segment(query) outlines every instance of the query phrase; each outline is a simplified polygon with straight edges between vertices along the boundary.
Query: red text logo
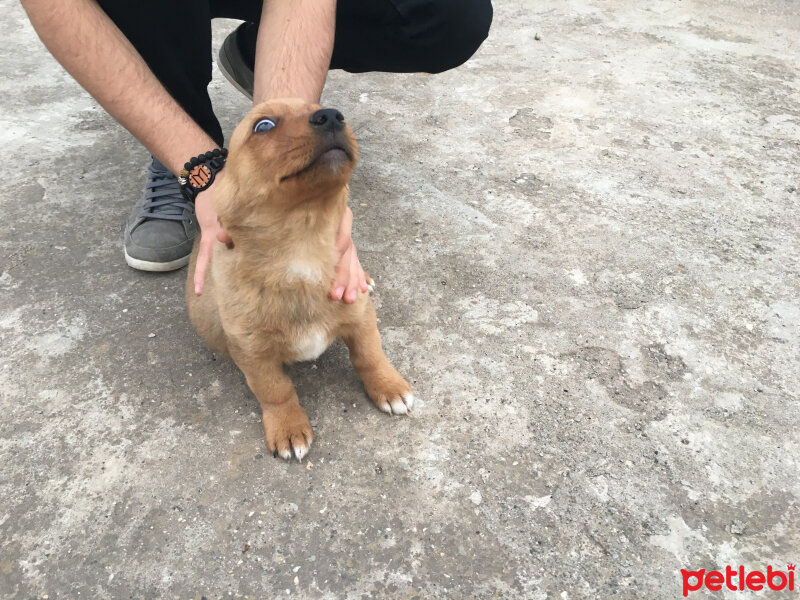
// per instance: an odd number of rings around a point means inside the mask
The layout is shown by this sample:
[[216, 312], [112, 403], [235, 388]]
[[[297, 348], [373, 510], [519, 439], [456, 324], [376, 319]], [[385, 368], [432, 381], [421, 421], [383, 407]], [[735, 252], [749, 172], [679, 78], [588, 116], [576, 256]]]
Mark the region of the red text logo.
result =
[[687, 597], [690, 592], [699, 590], [703, 588], [713, 591], [719, 591], [724, 588], [733, 591], [759, 591], [765, 588], [776, 591], [795, 591], [795, 585], [794, 576], [795, 564], [788, 564], [785, 572], [774, 568], [770, 564], [765, 571], [746, 571], [744, 566], [740, 566], [736, 569], [729, 565], [725, 567], [725, 572], [713, 570], [707, 572], [703, 569], [692, 571], [681, 569], [683, 588], [683, 596]]

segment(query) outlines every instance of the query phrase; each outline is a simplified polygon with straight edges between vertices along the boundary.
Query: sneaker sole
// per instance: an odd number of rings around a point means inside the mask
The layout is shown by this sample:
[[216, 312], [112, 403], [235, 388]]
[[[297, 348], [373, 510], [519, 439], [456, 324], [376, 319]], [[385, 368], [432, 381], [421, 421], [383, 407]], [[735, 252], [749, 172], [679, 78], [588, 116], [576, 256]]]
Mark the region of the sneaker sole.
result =
[[252, 101], [253, 95], [239, 84], [232, 75], [233, 69], [223, 45], [220, 49], [218, 57], [218, 68], [231, 85]]
[[190, 259], [190, 255], [168, 262], [157, 262], [140, 260], [132, 257], [125, 250], [125, 259], [127, 264], [132, 268], [143, 271], [156, 272], [165, 272], [179, 269], [187, 265]]

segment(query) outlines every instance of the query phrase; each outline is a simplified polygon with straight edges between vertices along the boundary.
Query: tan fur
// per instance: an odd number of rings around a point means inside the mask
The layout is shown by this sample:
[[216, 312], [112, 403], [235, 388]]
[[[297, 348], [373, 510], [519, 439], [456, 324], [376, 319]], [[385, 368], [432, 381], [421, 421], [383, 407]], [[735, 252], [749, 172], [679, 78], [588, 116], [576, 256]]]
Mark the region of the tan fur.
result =
[[[287, 459], [294, 455], [301, 459], [307, 452], [313, 436], [305, 411], [300, 406], [293, 386], [283, 369], [283, 364], [316, 357], [307, 355], [325, 348], [339, 336], [349, 347], [351, 360], [371, 399], [380, 409], [390, 413], [405, 413], [413, 401], [410, 386], [389, 363], [382, 350], [370, 295], [361, 293], [353, 305], [331, 300], [328, 295], [336, 264], [335, 239], [348, 199], [347, 183], [357, 160], [357, 144], [349, 126], [336, 138], [348, 155], [346, 160], [334, 151], [330, 160], [317, 156], [334, 134], [322, 134], [309, 126], [309, 117], [320, 107], [295, 100], [281, 100], [254, 106], [233, 134], [223, 178], [219, 181], [215, 201], [220, 222], [234, 242], [228, 245], [217, 243], [201, 297], [194, 294], [193, 285], [197, 243], [191, 258], [185, 295], [192, 324], [211, 349], [232, 359], [239, 366], [262, 407], [267, 448]], [[254, 124], [264, 117], [279, 120], [276, 128], [265, 134], [253, 134]]]

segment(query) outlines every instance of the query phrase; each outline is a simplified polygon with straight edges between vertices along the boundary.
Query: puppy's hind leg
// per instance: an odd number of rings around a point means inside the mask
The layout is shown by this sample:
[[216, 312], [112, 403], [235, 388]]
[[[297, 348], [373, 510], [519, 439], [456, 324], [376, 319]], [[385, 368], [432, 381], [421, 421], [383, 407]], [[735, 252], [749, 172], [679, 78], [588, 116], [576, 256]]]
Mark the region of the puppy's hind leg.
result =
[[375, 312], [370, 300], [362, 319], [341, 336], [349, 349], [351, 362], [363, 382], [368, 395], [379, 409], [389, 414], [406, 414], [413, 405], [414, 399], [411, 386], [395, 369], [388, 361], [382, 349], [379, 333], [377, 328]]
[[262, 409], [263, 426], [268, 450], [288, 460], [294, 455], [299, 461], [307, 454], [313, 439], [312, 429], [305, 411], [299, 404], [297, 394], [291, 381], [284, 371], [281, 362], [255, 360], [237, 356], [232, 352], [234, 360], [245, 375], [249, 386], [259, 401]]

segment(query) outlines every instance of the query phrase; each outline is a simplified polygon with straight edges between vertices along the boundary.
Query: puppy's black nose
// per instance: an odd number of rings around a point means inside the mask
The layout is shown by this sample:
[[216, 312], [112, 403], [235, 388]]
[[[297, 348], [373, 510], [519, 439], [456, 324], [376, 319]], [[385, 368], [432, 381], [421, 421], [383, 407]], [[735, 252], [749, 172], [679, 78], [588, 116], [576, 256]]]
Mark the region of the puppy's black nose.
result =
[[321, 109], [312, 114], [309, 120], [311, 127], [320, 131], [333, 132], [342, 130], [344, 127], [344, 116], [337, 109]]

